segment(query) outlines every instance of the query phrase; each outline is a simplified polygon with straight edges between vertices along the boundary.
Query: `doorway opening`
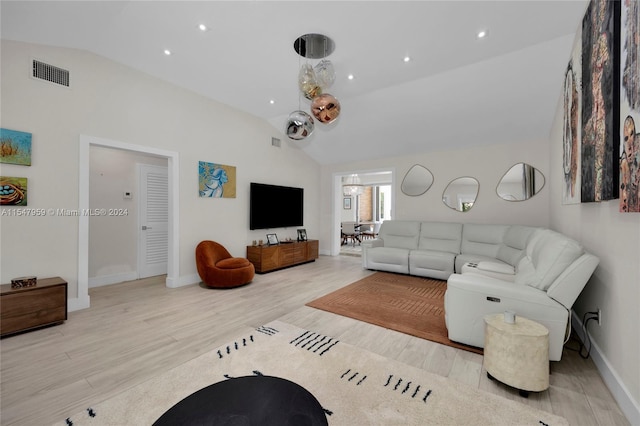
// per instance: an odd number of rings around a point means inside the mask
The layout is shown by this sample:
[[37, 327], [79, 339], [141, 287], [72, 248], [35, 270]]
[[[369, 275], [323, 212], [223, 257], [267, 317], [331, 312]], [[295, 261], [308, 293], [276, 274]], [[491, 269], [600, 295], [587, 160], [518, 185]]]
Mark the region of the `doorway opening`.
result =
[[[395, 205], [395, 195], [393, 190], [395, 179], [395, 169], [364, 170], [338, 173], [334, 174], [334, 217], [332, 229], [332, 238], [331, 255], [337, 255], [342, 254], [359, 256], [361, 252], [361, 243], [363, 238], [373, 237], [376, 225], [384, 221], [392, 218]], [[362, 186], [362, 194], [346, 194], [343, 190], [343, 184], [346, 179], [356, 174]], [[354, 222], [357, 232], [357, 237], [345, 237], [342, 231], [343, 222], [346, 229], [351, 227], [350, 222]]]
[[[179, 199], [178, 195], [179, 181], [179, 157], [177, 152], [83, 135], [80, 135], [79, 146], [79, 211], [87, 211], [90, 207], [90, 189], [89, 185], [90, 167], [90, 146], [97, 146], [118, 149], [146, 155], [155, 156], [167, 159], [168, 175], [168, 238], [167, 245], [168, 249], [166, 287], [178, 287], [179, 275]], [[80, 215], [78, 226], [78, 291], [76, 299], [69, 298], [69, 310], [72, 311], [90, 307], [88, 270], [89, 254], [89, 217]]]

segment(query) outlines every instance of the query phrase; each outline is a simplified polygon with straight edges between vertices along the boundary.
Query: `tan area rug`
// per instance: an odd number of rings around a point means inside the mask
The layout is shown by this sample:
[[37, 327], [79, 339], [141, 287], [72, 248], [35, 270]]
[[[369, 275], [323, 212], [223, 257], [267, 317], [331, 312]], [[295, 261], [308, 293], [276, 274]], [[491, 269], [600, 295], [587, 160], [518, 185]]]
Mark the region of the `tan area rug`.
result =
[[446, 290], [446, 281], [384, 272], [377, 272], [367, 277], [306, 304], [308, 306], [355, 319], [446, 345], [482, 354], [483, 349], [462, 344], [449, 340], [444, 318], [444, 294]]
[[[381, 356], [339, 341], [334, 338], [278, 321], [274, 321], [256, 329], [248, 328], [233, 340], [210, 353], [205, 354], [103, 402], [98, 403], [67, 419], [62, 419], [55, 425], [151, 425], [175, 404], [195, 392], [212, 384], [233, 378], [258, 374], [283, 378], [298, 384], [315, 396], [325, 412], [329, 425], [542, 425], [569, 425], [564, 418], [473, 388], [469, 386]], [[239, 414], [234, 424], [247, 424]], [[213, 406], [217, 403], [213, 400], [209, 402]]]

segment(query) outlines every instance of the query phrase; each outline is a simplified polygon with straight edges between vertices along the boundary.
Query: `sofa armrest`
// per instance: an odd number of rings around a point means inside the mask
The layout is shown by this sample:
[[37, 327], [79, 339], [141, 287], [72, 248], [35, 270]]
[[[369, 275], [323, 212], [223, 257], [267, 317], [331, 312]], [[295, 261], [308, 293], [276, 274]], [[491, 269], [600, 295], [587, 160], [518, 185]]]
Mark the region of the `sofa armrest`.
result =
[[568, 309], [570, 309], [592, 275], [599, 262], [599, 258], [586, 252], [577, 259], [559, 275], [547, 290], [547, 295], [560, 303]]
[[363, 269], [367, 269], [368, 263], [368, 252], [367, 254], [368, 249], [378, 247], [384, 247], [384, 240], [380, 238], [375, 238], [377, 239], [372, 239], [361, 242], [361, 261]]
[[550, 299], [545, 292], [532, 287], [475, 273], [470, 272], [462, 274], [454, 274], [450, 276], [447, 283], [448, 287], [452, 287], [477, 293], [482, 293], [488, 297], [494, 297], [498, 299], [502, 297], [514, 300], [550, 306], [557, 304]]

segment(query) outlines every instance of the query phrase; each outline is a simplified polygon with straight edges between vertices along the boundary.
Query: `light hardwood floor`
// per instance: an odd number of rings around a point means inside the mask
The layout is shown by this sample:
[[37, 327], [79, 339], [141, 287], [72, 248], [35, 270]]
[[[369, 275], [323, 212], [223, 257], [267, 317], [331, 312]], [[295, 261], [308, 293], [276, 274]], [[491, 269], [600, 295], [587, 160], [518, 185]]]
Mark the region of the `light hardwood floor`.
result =
[[574, 351], [566, 349], [562, 361], [551, 363], [550, 390], [523, 398], [515, 391], [487, 379], [481, 356], [304, 306], [308, 302], [372, 273], [360, 269], [360, 258], [352, 256], [321, 257], [316, 262], [257, 276], [250, 285], [230, 290], [211, 290], [196, 284], [171, 290], [164, 286], [164, 276], [90, 289], [91, 308], [71, 313], [65, 324], [1, 339], [1, 410], [1, 425], [47, 425], [65, 418], [228, 342], [245, 326], [256, 327], [277, 319], [300, 327], [336, 337], [343, 341], [469, 385], [563, 416], [573, 425], [629, 425], [597, 372], [592, 361], [583, 359]]

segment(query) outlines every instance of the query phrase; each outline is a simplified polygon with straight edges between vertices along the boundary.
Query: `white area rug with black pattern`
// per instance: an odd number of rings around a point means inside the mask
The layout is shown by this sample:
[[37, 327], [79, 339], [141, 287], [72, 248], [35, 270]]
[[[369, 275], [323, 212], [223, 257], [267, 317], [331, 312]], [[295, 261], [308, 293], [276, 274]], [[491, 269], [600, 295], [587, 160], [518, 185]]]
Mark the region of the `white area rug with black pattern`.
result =
[[355, 347], [332, 338], [278, 321], [274, 321], [257, 329], [248, 329], [245, 334], [212, 352], [201, 356], [103, 402], [99, 403], [55, 425], [151, 425], [166, 411], [184, 398], [205, 387], [229, 378], [260, 374], [283, 378], [298, 384], [313, 394], [325, 410], [329, 425], [569, 425], [564, 418], [468, 386], [462, 383], [433, 374]]

